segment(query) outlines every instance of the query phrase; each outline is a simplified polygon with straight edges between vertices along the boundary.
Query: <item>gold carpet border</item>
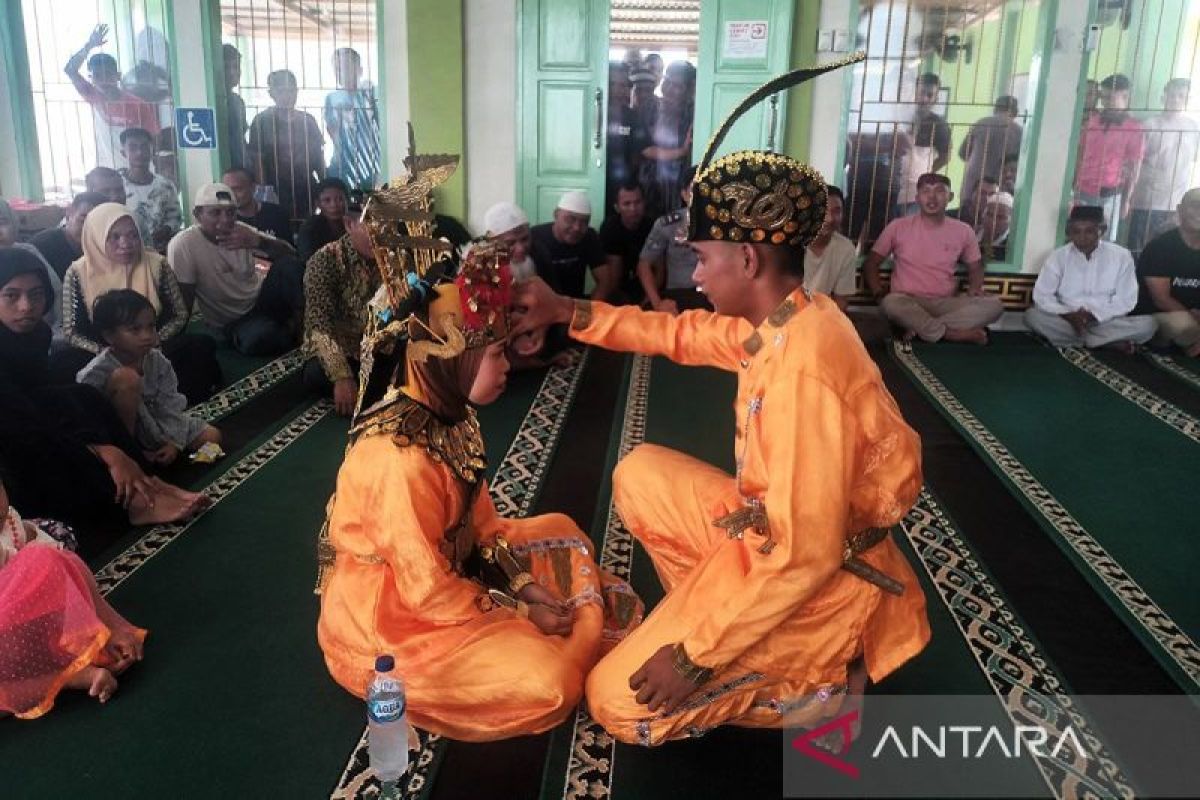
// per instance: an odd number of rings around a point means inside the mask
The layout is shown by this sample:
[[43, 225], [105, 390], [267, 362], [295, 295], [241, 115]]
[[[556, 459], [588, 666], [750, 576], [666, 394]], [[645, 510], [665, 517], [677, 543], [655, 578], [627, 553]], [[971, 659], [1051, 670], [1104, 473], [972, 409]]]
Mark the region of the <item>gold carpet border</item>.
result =
[[333, 407], [327, 399], [313, 404], [286, 426], [257, 448], [219, 476], [202, 490], [212, 502], [209, 508], [185, 522], [154, 526], [123, 552], [95, 573], [96, 582], [102, 594], [109, 593], [198, 521], [210, 513], [221, 501], [327, 415]]
[[297, 348], [282, 355], [214, 394], [210, 399], [189, 409], [189, 414], [196, 416], [208, 422], [213, 422], [231, 413], [262, 393], [273, 387], [292, 374], [300, 370], [307, 357]]
[[[563, 800], [601, 800], [610, 797], [616, 742], [588, 713], [585, 703], [581, 703], [576, 713], [572, 730], [567, 769], [564, 777]], [[633, 359], [618, 451], [618, 461], [644, 441], [652, 358], [637, 354]], [[635, 541], [610, 501], [599, 565], [627, 583], [631, 576]]]
[[1146, 351], [1142, 354], [1155, 366], [1190, 384], [1195, 388], [1200, 389], [1200, 375], [1179, 365], [1171, 356]]
[[1193, 416], [1103, 363], [1083, 347], [1056, 348], [1066, 361], [1196, 443], [1200, 445], [1200, 421]]
[[1157, 605], [1155, 601], [1024, 466], [958, 399], [913, 352], [911, 346], [893, 343], [891, 347], [894, 357], [957, 424], [975, 442], [1026, 500], [1033, 506], [1192, 681], [1200, 686], [1200, 647]]
[[[1032, 305], [1032, 293], [1037, 278], [1037, 274], [1013, 273], [997, 273], [985, 273], [984, 282], [984, 290], [1000, 299], [1006, 311], [1023, 311]], [[856, 274], [856, 293], [851, 299], [851, 304], [857, 306], [877, 306], [877, 301], [866, 288], [862, 277], [861, 268]], [[890, 286], [891, 270], [881, 270], [881, 281], [886, 290]], [[965, 290], [965, 277], [960, 279]]]
[[[1022, 701], [1053, 700], [1056, 713], [1075, 727], [1093, 758], [1064, 762], [1054, 758], [1038, 759], [1037, 768], [1056, 797], [1075, 797], [1082, 787], [1101, 790], [1105, 796], [1134, 797], [1133, 790], [1098, 737], [1061, 689], [1063, 685], [1035, 644], [1016, 623], [1016, 619], [973, 557], [965, 555], [971, 551], [930, 495], [923, 491], [918, 503], [903, 522], [903, 528], [980, 667], [1013, 722], [1054, 726], [1054, 722], [1022, 705]], [[595, 722], [582, 704], [575, 715], [567, 771], [564, 777], [563, 800], [611, 800], [616, 741]], [[651, 359], [637, 355], [631, 376], [619, 452], [621, 458], [644, 440]], [[632, 568], [633, 538], [610, 503], [600, 564], [627, 581]], [[983, 613], [987, 608], [993, 612], [990, 620]]]
[[[548, 371], [510, 445], [489, 484], [489, 492], [498, 513], [507, 517], [524, 517], [531, 510], [579, 385], [590, 350], [569, 350], [570, 360], [565, 366], [552, 368]], [[353, 798], [375, 798], [379, 796], [380, 785], [369, 765], [367, 733], [366, 728], [351, 753], [331, 795], [331, 800], [349, 800]], [[427, 788], [432, 767], [436, 762], [442, 736], [420, 730], [421, 748], [412, 759], [407, 781], [402, 797], [406, 800], [414, 800]]]
[[1068, 724], [1080, 735], [1089, 755], [1086, 760], [1073, 750], [1069, 759], [1039, 755], [1033, 760], [1051, 792], [1058, 798], [1085, 796], [1134, 798], [1136, 793], [1090, 724], [1064, 690], [1063, 681], [1022, 627], [952, 522], [927, 490], [922, 491], [916, 504], [901, 522], [901, 527], [980, 668], [1014, 725], [1035, 725], [1060, 736]]

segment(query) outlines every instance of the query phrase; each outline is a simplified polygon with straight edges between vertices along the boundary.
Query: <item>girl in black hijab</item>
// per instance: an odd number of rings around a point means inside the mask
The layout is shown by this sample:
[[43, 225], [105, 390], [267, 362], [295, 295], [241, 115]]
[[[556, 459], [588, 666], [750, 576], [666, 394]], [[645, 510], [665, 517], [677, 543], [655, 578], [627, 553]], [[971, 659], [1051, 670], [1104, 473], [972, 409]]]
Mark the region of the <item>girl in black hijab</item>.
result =
[[106, 398], [93, 388], [76, 384], [56, 385], [50, 380], [48, 366], [51, 331], [42, 318], [53, 296], [45, 268], [36, 257], [18, 248], [0, 247], [0, 475], [14, 505], [29, 516], [59, 519], [79, 529], [81, 553], [94, 554], [106, 544], [101, 533], [118, 534], [126, 524], [142, 525], [176, 521], [188, 517], [206, 504], [205, 496], [180, 489], [147, 475], [138, 449]]

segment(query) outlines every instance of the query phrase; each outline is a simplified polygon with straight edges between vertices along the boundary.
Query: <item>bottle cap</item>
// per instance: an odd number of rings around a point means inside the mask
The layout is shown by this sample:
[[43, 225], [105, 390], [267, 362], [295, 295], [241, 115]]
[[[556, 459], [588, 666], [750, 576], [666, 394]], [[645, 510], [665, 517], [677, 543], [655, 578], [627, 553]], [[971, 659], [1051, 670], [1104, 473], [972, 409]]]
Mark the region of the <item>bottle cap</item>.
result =
[[390, 655], [381, 655], [377, 657], [375, 664], [375, 672], [384, 673], [392, 671], [394, 667], [394, 658]]

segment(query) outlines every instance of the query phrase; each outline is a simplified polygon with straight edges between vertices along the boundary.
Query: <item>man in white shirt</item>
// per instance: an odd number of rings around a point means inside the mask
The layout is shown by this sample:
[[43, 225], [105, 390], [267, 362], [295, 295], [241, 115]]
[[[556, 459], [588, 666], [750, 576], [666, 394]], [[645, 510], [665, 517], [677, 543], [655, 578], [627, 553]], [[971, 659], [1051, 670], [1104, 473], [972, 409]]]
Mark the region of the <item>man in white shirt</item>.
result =
[[1192, 176], [1200, 145], [1200, 123], [1185, 113], [1191, 82], [1185, 78], [1175, 78], [1166, 83], [1163, 90], [1164, 111], [1141, 122], [1145, 139], [1145, 151], [1141, 171], [1131, 199], [1130, 231], [1128, 245], [1136, 254], [1170, 223], [1183, 194], [1193, 185]]
[[237, 220], [237, 203], [231, 190], [223, 183], [201, 185], [195, 196], [194, 213], [196, 223], [173, 237], [168, 247], [167, 259], [176, 273], [189, 313], [194, 301], [198, 301], [205, 323], [224, 332], [237, 351], [249, 355], [272, 355], [295, 346], [302, 325], [304, 304], [303, 267], [290, 246]]
[[826, 212], [824, 223], [817, 235], [809, 244], [804, 253], [804, 285], [809, 291], [825, 294], [831, 297], [844, 313], [847, 309], [851, 298], [856, 292], [855, 275], [858, 261], [856, 248], [850, 240], [838, 232], [841, 225], [844, 206], [843, 192], [836, 186], [828, 185]]
[[1134, 262], [1129, 250], [1101, 239], [1106, 230], [1103, 210], [1097, 206], [1077, 206], [1071, 211], [1066, 230], [1069, 243], [1055, 250], [1042, 268], [1034, 288], [1034, 305], [1025, 312], [1027, 326], [1059, 347], [1082, 345], [1091, 348], [1103, 346], [1129, 353], [1155, 335], [1156, 323], [1151, 316], [1128, 316], [1138, 302], [1138, 286]]

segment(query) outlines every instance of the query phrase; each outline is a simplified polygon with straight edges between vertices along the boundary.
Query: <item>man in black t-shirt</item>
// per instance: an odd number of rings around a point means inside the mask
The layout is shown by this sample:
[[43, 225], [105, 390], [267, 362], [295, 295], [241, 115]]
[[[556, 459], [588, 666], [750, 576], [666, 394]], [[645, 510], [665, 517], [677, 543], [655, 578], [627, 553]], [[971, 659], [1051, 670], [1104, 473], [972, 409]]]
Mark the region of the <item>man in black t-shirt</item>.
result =
[[105, 196], [94, 192], [82, 192], [73, 198], [67, 210], [63, 225], [41, 231], [29, 241], [62, 279], [64, 275], [71, 263], [82, 256], [81, 238], [83, 226], [87, 216], [93, 208], [109, 201]]
[[1138, 273], [1141, 285], [1140, 299], [1135, 313], [1153, 313], [1159, 327], [1154, 343], [1161, 346], [1175, 344], [1191, 357], [1200, 357], [1200, 188], [1194, 188], [1185, 193], [1177, 209], [1180, 226], [1156, 237], [1145, 246], [1138, 260]]
[[636, 182], [629, 182], [619, 188], [614, 206], [616, 213], [608, 216], [600, 228], [599, 237], [606, 256], [607, 271], [616, 275], [617, 292], [605, 299], [615, 303], [640, 303], [644, 298], [644, 292], [637, 275], [637, 267], [642, 249], [653, 226], [653, 221], [646, 216], [642, 190]]
[[617, 275], [607, 267], [605, 255], [596, 231], [590, 227], [591, 205], [587, 195], [580, 191], [570, 191], [563, 194], [554, 212], [554, 222], [534, 226], [531, 230], [531, 254], [539, 276], [559, 293], [576, 298], [585, 298], [585, 275], [590, 268], [596, 282], [591, 298], [601, 300], [610, 296], [617, 283]]
[[233, 167], [223, 174], [222, 181], [233, 193], [237, 207], [238, 220], [289, 245], [294, 246], [292, 229], [287, 214], [280, 205], [268, 202], [260, 202], [255, 199], [257, 183], [252, 173], [245, 167]]

